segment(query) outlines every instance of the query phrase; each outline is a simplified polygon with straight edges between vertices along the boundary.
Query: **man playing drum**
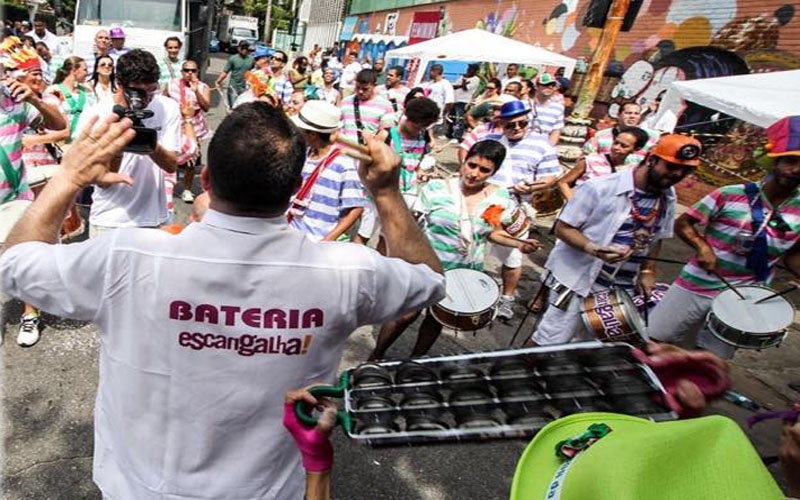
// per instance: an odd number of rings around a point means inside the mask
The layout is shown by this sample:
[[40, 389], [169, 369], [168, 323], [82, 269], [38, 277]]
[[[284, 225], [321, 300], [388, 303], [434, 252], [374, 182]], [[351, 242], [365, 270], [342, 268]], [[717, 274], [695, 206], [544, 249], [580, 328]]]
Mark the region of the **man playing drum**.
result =
[[[503, 229], [495, 227], [486, 214], [495, 206], [507, 211], [514, 203], [507, 189], [487, 182], [505, 158], [506, 148], [497, 141], [485, 140], [477, 143], [472, 147], [460, 169], [460, 178], [430, 180], [421, 191], [419, 207], [426, 213], [425, 232], [445, 271], [462, 268], [481, 270], [485, 259], [487, 241], [519, 250], [522, 254], [534, 251], [540, 246], [535, 240], [521, 240], [513, 238]], [[418, 316], [421, 312], [414, 312], [382, 326], [375, 347], [369, 359], [374, 360], [381, 359], [386, 351]], [[442, 331], [442, 326], [428, 312], [421, 325], [412, 356], [421, 356], [427, 353]]]
[[[775, 265], [782, 257], [791, 272], [796, 275], [800, 272], [800, 195], [800, 115], [781, 119], [767, 129], [770, 148], [768, 156], [773, 162], [772, 171], [757, 183], [731, 185], [719, 188], [701, 200], [676, 220], [675, 230], [679, 237], [696, 250], [696, 255], [688, 262], [652, 314], [649, 331], [652, 337], [659, 340], [701, 347], [729, 359], [736, 349], [716, 338], [704, 325], [713, 300], [727, 287], [716, 273], [735, 285], [769, 284], [772, 279]], [[696, 228], [697, 224], [707, 227], [702, 236]]]
[[[6, 37], [0, 49], [0, 66], [3, 72], [0, 82], [0, 142], [0, 205], [4, 205], [0, 219], [0, 246], [5, 242], [7, 232], [16, 218], [22, 215], [26, 205], [33, 197], [22, 162], [23, 136], [25, 130], [36, 125], [42, 119], [44, 127], [54, 130], [66, 129], [67, 123], [56, 107], [41, 100], [28, 83], [32, 78], [41, 82], [42, 74], [40, 59], [34, 49], [24, 48], [17, 37]], [[21, 345], [26, 347], [35, 344], [39, 338], [39, 314], [37, 309], [26, 303], [24, 309], [17, 341]], [[3, 337], [0, 333], [0, 344]]]
[[645, 161], [637, 168], [589, 180], [581, 186], [559, 216], [555, 230], [558, 240], [545, 265], [546, 271], [542, 281], [552, 289], [548, 306], [532, 339], [538, 345], [562, 344], [581, 338], [580, 318], [585, 296], [617, 286], [626, 289], [639, 288], [646, 297], [655, 285], [655, 263], [644, 258], [658, 256], [662, 239], [671, 237], [676, 203], [673, 186], [698, 166], [701, 146], [698, 140], [674, 134], [662, 137]]
[[[518, 195], [523, 203], [529, 203], [532, 194], [553, 188], [561, 170], [555, 149], [545, 135], [532, 131], [529, 117], [530, 107], [522, 101], [516, 100], [502, 105], [500, 112], [502, 132], [489, 134], [484, 138], [499, 141], [508, 148], [508, 156], [490, 182], [506, 187], [513, 194]], [[495, 246], [492, 251], [495, 256], [503, 262], [501, 271], [503, 283], [502, 295], [498, 307], [498, 317], [505, 320], [513, 318], [513, 307], [517, 287], [522, 275], [522, 256], [518, 249]]]

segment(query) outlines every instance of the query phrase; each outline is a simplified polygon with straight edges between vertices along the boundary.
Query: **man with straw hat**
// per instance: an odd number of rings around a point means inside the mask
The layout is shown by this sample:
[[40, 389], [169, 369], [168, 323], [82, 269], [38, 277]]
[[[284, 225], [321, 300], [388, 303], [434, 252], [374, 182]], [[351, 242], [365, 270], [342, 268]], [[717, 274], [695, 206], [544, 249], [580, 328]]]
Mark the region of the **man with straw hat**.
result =
[[287, 218], [292, 226], [306, 233], [313, 240], [334, 241], [345, 235], [361, 216], [366, 202], [359, 178], [355, 160], [345, 155], [340, 148], [333, 144], [332, 137], [341, 127], [341, 111], [335, 106], [325, 101], [313, 100], [306, 103], [291, 120], [301, 132], [308, 147], [306, 161], [302, 171], [303, 183], [292, 199]]
[[[735, 348], [716, 338], [704, 325], [713, 299], [727, 287], [721, 278], [738, 285], [769, 284], [773, 279], [775, 265], [783, 258], [785, 264], [796, 277], [800, 270], [800, 190], [800, 115], [781, 119], [766, 129], [769, 144], [766, 159], [771, 165], [771, 171], [758, 182], [725, 186], [717, 189], [698, 202], [676, 220], [675, 231], [681, 239], [695, 249], [696, 253], [685, 266], [649, 319], [651, 335], [654, 339], [707, 349], [727, 359], [733, 356]], [[696, 228], [699, 224], [707, 227], [702, 236]]]

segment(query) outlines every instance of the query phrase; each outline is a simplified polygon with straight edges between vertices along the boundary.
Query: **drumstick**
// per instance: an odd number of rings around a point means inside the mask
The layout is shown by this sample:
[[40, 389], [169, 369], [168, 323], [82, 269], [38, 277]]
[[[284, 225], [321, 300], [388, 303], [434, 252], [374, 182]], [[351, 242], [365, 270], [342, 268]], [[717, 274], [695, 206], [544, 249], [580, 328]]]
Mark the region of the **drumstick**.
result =
[[711, 274], [715, 275], [724, 285], [735, 293], [740, 299], [745, 300], [745, 297], [729, 282], [715, 270], [711, 270]]
[[680, 265], [684, 265], [687, 263], [686, 262], [670, 259], [651, 257], [646, 257], [648, 256], [644, 257], [643, 256], [643, 260], [646, 260], [658, 262], [676, 264]]
[[342, 136], [337, 132], [333, 138], [332, 137], [333, 141], [353, 149], [357, 151], [366, 155], [369, 155], [369, 148], [366, 146], [351, 140], [347, 138]]
[[345, 154], [345, 155], [358, 160], [364, 161], [370, 163], [373, 161], [369, 155], [363, 154], [357, 151], [354, 151], [345, 149], [341, 151]]
[[781, 296], [789, 293], [798, 289], [798, 286], [794, 285], [792, 285], [792, 286], [780, 292], [775, 293], [758, 300], [754, 302], [754, 304], [758, 304], [762, 302], [764, 302], [773, 298]]

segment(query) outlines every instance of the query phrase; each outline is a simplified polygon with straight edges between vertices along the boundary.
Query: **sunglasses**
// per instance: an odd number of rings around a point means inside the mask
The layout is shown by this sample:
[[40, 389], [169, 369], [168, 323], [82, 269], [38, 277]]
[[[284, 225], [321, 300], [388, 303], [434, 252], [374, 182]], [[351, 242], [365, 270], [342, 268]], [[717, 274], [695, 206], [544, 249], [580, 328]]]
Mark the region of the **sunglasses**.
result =
[[183, 72], [192, 73], [197, 73], [198, 69], [196, 68], [183, 68], [182, 70]]
[[285, 59], [284, 59], [280, 57], [273, 56], [269, 59], [279, 62], [285, 62]]
[[100, 68], [113, 68], [113, 63], [105, 62], [103, 63], [98, 64], [99, 69]]
[[529, 124], [529, 120], [522, 120], [520, 121], [508, 122], [504, 124], [504, 128], [509, 130], [522, 129], [526, 128]]
[[497, 87], [493, 86], [487, 86], [486, 89], [489, 90], [497, 90]]

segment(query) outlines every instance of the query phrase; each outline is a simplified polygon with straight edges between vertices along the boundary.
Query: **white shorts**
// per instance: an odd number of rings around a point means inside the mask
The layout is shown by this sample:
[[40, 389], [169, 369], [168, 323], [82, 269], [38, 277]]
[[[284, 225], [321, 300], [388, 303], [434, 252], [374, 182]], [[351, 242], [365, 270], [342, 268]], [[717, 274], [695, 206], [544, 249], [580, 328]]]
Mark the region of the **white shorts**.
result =
[[512, 269], [516, 269], [522, 267], [522, 252], [518, 249], [495, 244], [492, 245], [491, 253], [501, 261], [504, 267]]

